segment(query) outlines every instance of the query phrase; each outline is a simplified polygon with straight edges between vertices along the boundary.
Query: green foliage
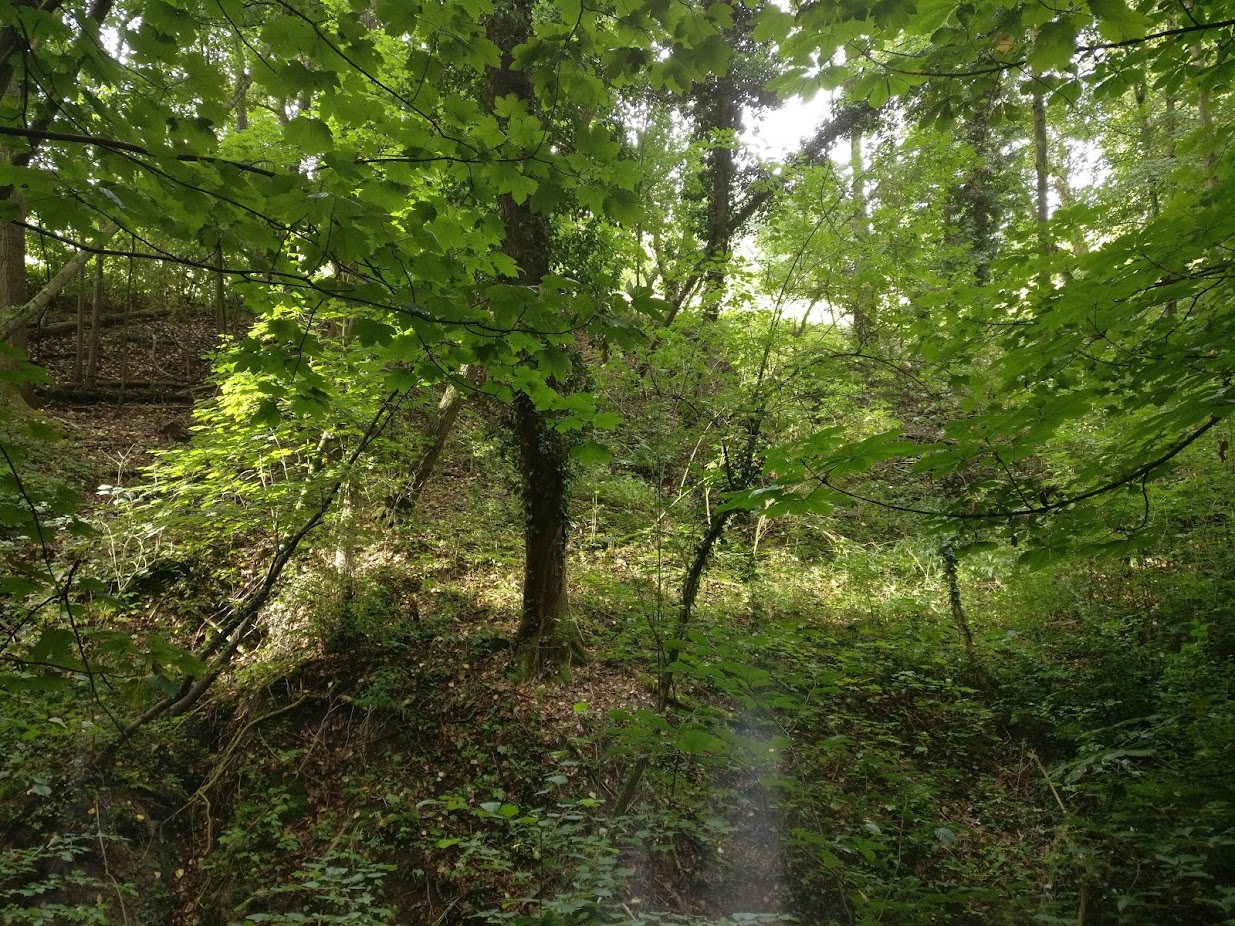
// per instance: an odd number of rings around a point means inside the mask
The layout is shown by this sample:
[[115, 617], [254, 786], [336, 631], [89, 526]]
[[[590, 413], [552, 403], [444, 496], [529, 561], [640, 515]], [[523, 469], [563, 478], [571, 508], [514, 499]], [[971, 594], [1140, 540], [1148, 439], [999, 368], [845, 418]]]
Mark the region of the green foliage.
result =
[[[244, 683], [302, 682], [331, 706], [258, 749], [259, 734], [226, 747], [192, 803], [200, 877], [239, 923], [390, 922], [405, 918], [387, 885], [407, 877], [491, 923], [812, 923], [1232, 922], [1235, 851], [1230, 527], [1211, 499], [1227, 497], [1233, 330], [1230, 2], [1180, 6], [1103, 0], [1071, 5], [846, 0], [834, 4], [556, 3], [497, 10], [487, 3], [185, 3], [0, 5], [6, 70], [0, 183], [20, 195], [26, 228], [55, 241], [31, 267], [49, 272], [111, 217], [143, 267], [126, 275], [152, 295], [175, 264], [186, 302], [219, 272], [244, 315], [213, 358], [216, 395], [196, 408], [192, 442], [163, 452], [143, 488], [108, 487], [109, 585], [73, 540], [87, 531], [41, 418], [0, 411], [0, 725], [2, 822], [28, 842], [0, 859], [0, 915], [17, 922], [105, 922], [104, 907], [71, 897], [131, 891], [75, 868], [86, 846], [42, 839], [104, 732], [210, 674], [236, 590], [260, 586], [270, 554], [323, 520], [284, 589], [236, 652], [245, 670], [209, 707], [225, 742]], [[421, 422], [464, 364], [483, 373], [488, 408], [529, 397], [552, 430], [575, 441], [574, 605], [603, 660], [607, 724], [591, 726], [538, 689], [507, 690], [500, 661], [519, 602], [515, 448], [473, 428], [467, 462], [408, 524], [387, 533], [372, 513], [404, 489]], [[885, 112], [878, 129], [853, 130], [848, 169], [815, 150], [775, 171], [736, 157], [735, 190], [784, 192], [760, 233], [758, 270], [703, 260], [702, 228], [719, 208], [706, 185], [739, 133], [704, 127], [722, 83], [762, 107], [765, 76], [784, 94], [824, 88]], [[719, 885], [745, 860], [776, 857], [786, 872], [765, 912], [742, 912], [688, 880], [692, 866]], [[170, 560], [192, 561], [219, 586], [147, 595], [137, 577]], [[521, 223], [545, 223], [550, 274], [535, 280], [513, 258]], [[1041, 153], [1057, 175], [1067, 155], [1095, 160], [1087, 178], [1039, 175]], [[528, 33], [502, 49], [499, 16], [524, 14]], [[934, 536], [966, 555], [952, 590]], [[590, 762], [547, 768], [555, 736]], [[1053, 182], [1059, 208], [1039, 222], [1033, 189]], [[686, 288], [723, 272], [726, 292], [692, 300]], [[420, 626], [400, 589], [423, 595], [434, 618]], [[36, 381], [35, 371], [5, 363], [1, 386]], [[699, 597], [682, 600], [690, 563], [704, 565]], [[426, 788], [411, 798], [391, 782], [424, 773]], [[641, 672], [673, 697], [653, 711]], [[521, 92], [495, 91], [503, 70]], [[162, 731], [188, 751], [191, 732]]]
[[[290, 881], [260, 889], [239, 906], [245, 917], [234, 925], [263, 924], [274, 926], [309, 923], [322, 926], [353, 923], [365, 926], [395, 922], [393, 910], [378, 903], [383, 880], [396, 866], [374, 863], [354, 853], [337, 852], [308, 862], [292, 873]], [[252, 912], [253, 907], [269, 907], [279, 912]]]
[[112, 902], [118, 895], [120, 906], [136, 897], [137, 889], [133, 884], [124, 884], [77, 866], [91, 850], [90, 841], [85, 837], [53, 835], [45, 843], [29, 848], [7, 848], [0, 852], [0, 917], [6, 923], [24, 926], [52, 926], [56, 924], [89, 924], [107, 926], [116, 922]]

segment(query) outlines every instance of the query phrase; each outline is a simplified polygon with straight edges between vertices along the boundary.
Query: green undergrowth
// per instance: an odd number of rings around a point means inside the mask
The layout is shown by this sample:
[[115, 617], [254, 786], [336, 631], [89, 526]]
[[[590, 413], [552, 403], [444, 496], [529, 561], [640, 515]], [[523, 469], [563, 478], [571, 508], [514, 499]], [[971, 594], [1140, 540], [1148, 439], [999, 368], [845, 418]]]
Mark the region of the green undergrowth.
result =
[[[593, 658], [562, 685], [515, 684], [508, 652], [519, 610], [520, 543], [509, 467], [487, 441], [487, 424], [469, 422], [414, 519], [356, 552], [354, 575], [339, 576], [330, 532], [289, 571], [254, 644], [197, 713], [144, 730], [105, 778], [90, 775], [82, 762], [142, 700], [137, 682], [92, 690], [89, 678], [0, 694], [0, 918], [12, 923], [361, 924], [812, 924], [1235, 923], [1235, 813], [1228, 769], [1235, 767], [1235, 629], [1229, 604], [1234, 564], [1226, 518], [1209, 513], [1205, 494], [1168, 497], [1157, 538], [1134, 555], [1025, 571], [1010, 546], [962, 556], [958, 589], [975, 645], [971, 660], [953, 614], [938, 539], [903, 528], [849, 540], [842, 522], [735, 520], [714, 553], [691, 623], [679, 634], [678, 591], [708, 510], [688, 500], [667, 512], [668, 491], [601, 465], [579, 469], [571, 546], [572, 606]], [[156, 652], [143, 643], [115, 656], [158, 694]], [[181, 615], [194, 606], [191, 568], [165, 578]], [[654, 710], [655, 681], [675, 652], [669, 709]], [[139, 637], [150, 629], [121, 596], [112, 607]], [[1219, 472], [1206, 492], [1229, 489]]]

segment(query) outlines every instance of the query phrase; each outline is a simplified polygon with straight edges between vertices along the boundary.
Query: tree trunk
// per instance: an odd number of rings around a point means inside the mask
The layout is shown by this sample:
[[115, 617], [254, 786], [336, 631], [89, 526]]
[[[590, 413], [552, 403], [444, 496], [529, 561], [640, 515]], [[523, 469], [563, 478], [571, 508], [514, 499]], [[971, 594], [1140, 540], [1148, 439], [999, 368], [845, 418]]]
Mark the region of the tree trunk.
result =
[[215, 279], [214, 308], [216, 332], [221, 336], [227, 333], [226, 296], [224, 266], [224, 255], [221, 243], [216, 247], [215, 256]]
[[699, 130], [708, 137], [711, 147], [708, 155], [706, 177], [708, 201], [708, 222], [704, 258], [706, 268], [703, 280], [703, 317], [705, 322], [715, 321], [718, 317], [726, 294], [728, 262], [731, 258], [733, 193], [736, 168], [734, 145], [740, 125], [740, 109], [737, 88], [731, 74], [712, 79], [705, 98], [704, 121]]
[[[853, 200], [854, 210], [853, 232], [856, 252], [861, 255], [864, 243], [869, 234], [868, 208], [864, 176], [863, 136], [860, 128], [855, 128], [850, 135], [851, 196]], [[854, 293], [851, 307], [853, 322], [853, 337], [859, 351], [866, 345], [871, 335], [871, 320], [865, 287], [858, 287]], [[853, 272], [856, 277], [860, 268], [854, 265]]]
[[86, 384], [92, 384], [96, 381], [100, 350], [101, 334], [104, 258], [100, 253], [95, 259], [92, 295], [91, 328], [89, 346], [86, 365], [85, 380]]
[[678, 616], [673, 629], [673, 637], [664, 652], [657, 682], [657, 710], [663, 712], [669, 703], [674, 675], [673, 667], [682, 652], [680, 643], [689, 629], [693, 616], [693, 611], [702, 583], [703, 578], [716, 546], [723, 534], [727, 524], [734, 513], [731, 509], [717, 512], [711, 516], [708, 529], [700, 540], [685, 577]]
[[[520, 449], [525, 540], [525, 568], [522, 615], [515, 641], [516, 662], [523, 678], [544, 677], [573, 663], [585, 661], [586, 655], [577, 629], [568, 616], [566, 549], [568, 532], [567, 491], [568, 452], [565, 438], [553, 428], [527, 395], [520, 393], [513, 403], [514, 426]], [[548, 217], [533, 210], [529, 199], [518, 204], [510, 194], [501, 195], [498, 206], [505, 231], [504, 250], [519, 267], [518, 284], [536, 288], [550, 271], [550, 230]], [[512, 67], [513, 50], [532, 35], [533, 0], [509, 0], [498, 5], [489, 22], [489, 36], [501, 52], [501, 66], [489, 70], [491, 101], [512, 95], [535, 111], [535, 96], [528, 74]]]
[[965, 139], [973, 149], [973, 159], [960, 183], [951, 192], [947, 202], [948, 219], [951, 229], [947, 243], [960, 245], [965, 249], [975, 284], [983, 287], [989, 282], [991, 266], [998, 248], [996, 234], [1001, 223], [1003, 207], [997, 192], [998, 168], [1002, 162], [1001, 145], [995, 129], [993, 114], [1000, 92], [997, 86], [978, 99], [973, 112], [965, 117], [962, 130]]
[[[79, 273], [92, 256], [92, 252], [83, 250], [73, 257], [51, 281], [29, 300], [6, 313], [0, 323], [0, 340], [10, 339], [20, 330], [24, 331], [30, 322], [41, 315], [69, 281]], [[100, 234], [100, 242], [116, 230], [116, 226], [110, 225]]]
[[[0, 304], [4, 307], [6, 319], [18, 312], [28, 299], [27, 290], [26, 253], [24, 229], [14, 223], [0, 223]], [[12, 344], [22, 350], [26, 347], [25, 324], [14, 327], [9, 337]], [[10, 196], [11, 201], [17, 201], [17, 195], [14, 191]]]
[[969, 662], [974, 668], [979, 664], [972, 635], [963, 606], [959, 582], [957, 560], [955, 550], [951, 543], [943, 543], [940, 550], [944, 564], [950, 604], [954, 622], [963, 641]]
[[[24, 216], [23, 204], [19, 193], [13, 187], [0, 188], [0, 200], [6, 200], [17, 209], [15, 221], [0, 223], [0, 312], [6, 323], [28, 300], [28, 285], [25, 259], [26, 255], [25, 231], [18, 223]], [[11, 346], [24, 356], [27, 347], [25, 325], [23, 324], [5, 335]], [[16, 87], [8, 86], [12, 76], [10, 72], [5, 78], [6, 85], [0, 90], [7, 101], [18, 95]], [[6, 147], [0, 145], [0, 163], [9, 164], [17, 161]], [[23, 384], [17, 392], [29, 405], [33, 398], [29, 384]], [[9, 360], [0, 359], [0, 369], [9, 366]]]
[[[1036, 186], [1035, 199], [1035, 217], [1038, 228], [1039, 246], [1041, 253], [1045, 256], [1051, 253], [1053, 245], [1048, 233], [1049, 211], [1049, 176], [1048, 141], [1045, 96], [1041, 90], [1034, 90], [1032, 109], [1033, 117], [1033, 143]], [[1044, 281], [1049, 284], [1049, 278]]]
[[129, 324], [134, 301], [135, 267], [135, 259], [131, 254], [128, 263], [128, 269], [125, 299], [122, 310], [120, 345], [120, 369], [119, 378], [122, 385], [127, 385], [129, 368]]
[[525, 572], [521, 621], [515, 639], [516, 659], [522, 678], [544, 677], [573, 663], [582, 664], [587, 658], [579, 633], [568, 613], [566, 554], [568, 530], [567, 495], [568, 453], [565, 438], [549, 424], [527, 396], [521, 393], [514, 401], [515, 428], [519, 444], [525, 524]]
[[[437, 415], [428, 429], [429, 443], [413, 467], [405, 488], [389, 501], [387, 515], [392, 524], [400, 514], [414, 510], [423, 490], [434, 470], [467, 397], [467, 393], [453, 383], [447, 386], [439, 403]], [[464, 364], [458, 372], [463, 381], [474, 386], [483, 379], [483, 371], [480, 367]]]
[[[1147, 162], [1154, 157], [1152, 108], [1148, 102], [1148, 90], [1146, 82], [1142, 80], [1135, 89], [1135, 99], [1140, 127], [1140, 157]], [[1151, 216], [1157, 217], [1161, 210], [1158, 188], [1158, 176], [1150, 176], [1147, 181]]]
[[[75, 349], [73, 375], [73, 382], [81, 385], [84, 375], [86, 295], [84, 267], [78, 270], [78, 283], [77, 308], [75, 323]], [[41, 332], [41, 336], [45, 335], [45, 330]]]
[[[0, 316], [4, 329], [0, 341], [6, 340], [24, 353], [26, 345], [26, 311], [37, 298], [28, 303], [28, 287], [25, 262], [26, 246], [24, 229], [15, 222], [0, 223]], [[20, 70], [26, 64], [26, 55], [15, 53], [24, 37], [15, 26], [6, 25], [0, 29], [0, 96], [20, 103], [29, 127], [42, 131], [49, 126], [64, 103], [58, 97], [38, 97], [39, 86]], [[16, 153], [0, 145], [0, 163], [26, 167], [34, 157], [35, 147], [33, 142], [24, 150]], [[112, 0], [94, 0], [86, 15], [97, 25], [101, 25], [112, 9]], [[20, 197], [12, 187], [0, 187], [0, 201], [8, 201], [17, 206], [17, 222], [24, 217]], [[33, 397], [32, 387], [28, 384], [21, 387], [21, 396], [29, 403]], [[60, 3], [45, 6], [46, 12], [54, 12]]]

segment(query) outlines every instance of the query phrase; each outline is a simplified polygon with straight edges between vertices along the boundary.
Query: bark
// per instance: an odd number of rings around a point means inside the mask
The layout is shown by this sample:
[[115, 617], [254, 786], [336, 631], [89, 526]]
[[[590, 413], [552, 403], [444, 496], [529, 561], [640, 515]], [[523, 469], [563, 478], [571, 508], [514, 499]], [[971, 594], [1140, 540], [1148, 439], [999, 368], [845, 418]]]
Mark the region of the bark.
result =
[[134, 302], [135, 264], [135, 258], [130, 256], [128, 262], [128, 270], [126, 284], [126, 291], [121, 318], [120, 357], [120, 380], [123, 384], [128, 382], [130, 349], [129, 338], [129, 324]]
[[106, 404], [126, 402], [136, 404], [192, 405], [197, 397], [210, 394], [210, 388], [196, 388], [187, 384], [163, 382], [98, 382], [88, 385], [39, 386], [35, 388], [35, 393], [44, 399], [63, 404]]
[[[1135, 89], [1135, 101], [1137, 105], [1140, 127], [1140, 155], [1146, 160], [1152, 159], [1154, 155], [1153, 132], [1151, 107], [1147, 104], [1148, 94], [1146, 83], [1142, 81]], [[1157, 217], [1161, 210], [1158, 189], [1158, 179], [1151, 176], [1147, 182], [1150, 204], [1150, 213], [1153, 217]]]
[[[82, 250], [75, 255], [39, 293], [15, 309], [7, 312], [0, 322], [0, 340], [8, 340], [20, 331], [24, 331], [31, 322], [42, 314], [70, 280], [76, 277], [93, 255], [91, 251]], [[116, 231], [118, 227], [109, 224], [100, 234], [100, 243]], [[0, 225], [0, 240], [2, 240], [6, 229]]]
[[92, 295], [91, 327], [85, 374], [85, 382], [92, 385], [97, 377], [101, 338], [101, 328], [103, 288], [104, 256], [98, 253], [95, 260]]
[[219, 335], [227, 334], [226, 298], [224, 264], [224, 254], [221, 244], [215, 250], [214, 299], [214, 309], [216, 330]]
[[[14, 223], [0, 223], [0, 307], [7, 311], [10, 307], [22, 305], [26, 299], [27, 277], [25, 263], [25, 240], [22, 228]], [[27, 347], [25, 326], [21, 325], [5, 334], [4, 338], [21, 355], [25, 354]], [[23, 383], [11, 391], [7, 386], [0, 390], [0, 398], [5, 392], [18, 396], [27, 404], [32, 404], [33, 394], [30, 383]], [[8, 358], [0, 358], [0, 369], [10, 365]]]
[[[25, 349], [25, 312], [15, 307], [26, 305], [28, 297], [25, 262], [26, 247], [24, 229], [15, 223], [0, 223], [0, 304], [3, 315], [3, 326], [0, 340], [8, 341], [21, 351]], [[18, 75], [18, 62], [24, 58], [16, 52], [25, 44], [25, 37], [11, 27], [0, 28], [0, 94], [11, 97], [24, 97], [31, 89]], [[27, 127], [36, 133], [46, 129], [59, 112], [63, 101], [56, 99], [47, 99]], [[36, 151], [32, 144], [24, 151], [12, 151], [0, 145], [0, 161], [19, 167], [28, 166]], [[87, 14], [96, 26], [101, 23], [111, 10], [111, 0], [96, 0]], [[18, 221], [23, 217], [19, 196], [12, 187], [0, 187], [0, 200], [7, 200], [18, 205]], [[55, 11], [62, 5], [56, 0], [50, 0], [43, 5], [46, 11]], [[30, 397], [27, 389], [23, 388], [23, 396]], [[25, 0], [24, 5], [34, 5]]]
[[[24, 205], [19, 194], [11, 187], [0, 188], [0, 199], [7, 200], [17, 208], [17, 221], [0, 223], [0, 314], [0, 318], [7, 322], [8, 318], [28, 301], [28, 284], [25, 260], [26, 254], [25, 230], [17, 222], [24, 218]], [[2, 339], [10, 343], [20, 355], [24, 355], [27, 347], [24, 324], [4, 332]], [[15, 153], [0, 145], [0, 163], [17, 163]], [[8, 75], [5, 80], [2, 94], [6, 100], [17, 95]], [[15, 393], [29, 405], [32, 398], [28, 384], [23, 384]], [[11, 365], [7, 359], [0, 359], [0, 370]], [[6, 386], [3, 392], [13, 394]]]
[[[413, 467], [405, 489], [398, 493], [388, 504], [388, 513], [392, 522], [398, 514], [412, 512], [417, 505], [424, 488], [435, 469], [469, 393], [452, 383], [445, 390], [439, 404], [437, 413], [428, 430], [429, 442]], [[483, 377], [483, 369], [473, 365], [463, 365], [458, 373], [463, 381], [472, 386], [479, 384]]]
[[235, 124], [237, 132], [247, 130], [249, 125], [248, 106], [248, 93], [253, 81], [253, 76], [251, 72], [243, 70], [238, 79], [237, 86], [227, 102], [227, 109], [235, 112]]
[[53, 326], [45, 326], [36, 330], [34, 335], [28, 333], [28, 337], [42, 337], [48, 335], [51, 327], [61, 328], [65, 331], [73, 330], [75, 334], [75, 346], [73, 376], [73, 382], [78, 384], [82, 382], [84, 373], [85, 335], [85, 311], [86, 301], [84, 271], [78, 270], [78, 281], [79, 289], [77, 298], [76, 317], [74, 321], [63, 325]]
[[24, 229], [14, 223], [0, 223], [0, 304], [5, 310], [3, 337], [17, 347], [25, 350], [25, 324], [12, 324], [12, 318], [21, 313], [28, 300], [25, 258], [26, 252]]
[[[554, 429], [526, 394], [519, 394], [513, 404], [514, 426], [519, 445], [522, 476], [525, 542], [525, 567], [522, 616], [515, 640], [515, 658], [523, 678], [541, 677], [587, 659], [579, 634], [568, 614], [566, 551], [568, 531], [567, 500], [567, 448], [563, 436]], [[491, 100], [513, 95], [535, 110], [535, 96], [528, 74], [513, 67], [513, 50], [532, 36], [532, 0], [509, 0], [498, 5], [489, 21], [489, 37], [501, 52], [501, 66], [488, 69]], [[550, 271], [550, 229], [547, 215], [534, 212], [528, 199], [518, 204], [510, 194], [501, 195], [498, 208], [505, 230], [504, 250], [519, 267], [518, 284], [536, 288]]]
[[[28, 297], [25, 262], [25, 230], [14, 222], [0, 223], [0, 321], [3, 325], [0, 341], [7, 341], [21, 351], [25, 350], [25, 312], [17, 306], [26, 306]], [[19, 67], [31, 51], [24, 35], [12, 25], [0, 26], [0, 96], [24, 98], [32, 95], [30, 83], [23, 74], [19, 79]], [[41, 99], [41, 105], [26, 127], [36, 133], [46, 130], [64, 105], [59, 98]], [[0, 145], [0, 162], [20, 167], [28, 166], [35, 153], [33, 141], [24, 151], [12, 151]], [[100, 25], [110, 12], [113, 0], [95, 0], [88, 12], [87, 17], [96, 26]], [[18, 206], [18, 221], [22, 218], [20, 199], [14, 188], [0, 186], [0, 201], [10, 201]], [[45, 0], [41, 7], [47, 12], [56, 12], [62, 4], [59, 0]], [[21, 395], [29, 401], [32, 395], [28, 387], [23, 387]], [[32, 0], [20, 0], [19, 5], [33, 6]]]
[[[76, 332], [78, 328], [78, 322], [76, 318], [72, 320], [47, 324], [40, 327], [28, 329], [27, 336], [30, 341], [42, 340]], [[165, 307], [129, 312], [127, 317], [130, 322], [169, 318], [173, 310]], [[100, 326], [104, 329], [121, 326], [125, 323], [125, 313], [117, 315], [107, 315], [100, 319]], [[83, 342], [84, 338], [86, 301], [85, 290], [83, 289], [79, 303], [81, 307]]]
[[684, 582], [678, 615], [673, 631], [673, 638], [665, 651], [657, 682], [657, 710], [663, 712], [669, 703], [674, 673], [672, 666], [677, 662], [681, 651], [680, 643], [689, 629], [704, 574], [728, 522], [734, 512], [728, 509], [712, 515], [708, 529], [698, 543]]
[[515, 428], [519, 444], [525, 524], [525, 570], [521, 621], [515, 639], [515, 654], [520, 673], [524, 678], [544, 677], [571, 664], [587, 661], [579, 633], [568, 615], [566, 554], [568, 533], [567, 496], [568, 451], [563, 435], [553, 430], [528, 397], [521, 393], [514, 401]]
[[967, 251], [975, 283], [981, 287], [989, 282], [990, 268], [997, 250], [996, 232], [1000, 224], [1002, 208], [997, 192], [998, 171], [996, 167], [1001, 157], [999, 140], [996, 134], [992, 112], [1000, 95], [997, 87], [982, 96], [972, 113], [966, 117], [962, 131], [966, 140], [973, 149], [974, 159], [961, 183], [951, 191], [948, 204], [949, 221], [953, 229], [949, 236], [949, 243], [963, 245]]
[[[851, 195], [853, 199], [855, 212], [853, 226], [854, 241], [859, 255], [869, 234], [868, 209], [864, 177], [863, 136], [860, 127], [855, 127], [850, 134]], [[851, 307], [854, 339], [859, 350], [866, 344], [871, 334], [871, 318], [866, 293], [860, 288], [854, 295]]]
[[712, 79], [704, 100], [704, 120], [699, 130], [712, 142], [707, 161], [706, 180], [708, 200], [707, 233], [703, 258], [705, 267], [703, 282], [703, 317], [705, 322], [716, 321], [726, 293], [728, 264], [732, 257], [733, 207], [736, 161], [734, 147], [736, 135], [740, 127], [740, 102], [733, 74]]
[[1036, 186], [1035, 197], [1035, 216], [1039, 231], [1039, 246], [1043, 254], [1047, 254], [1053, 249], [1047, 230], [1049, 218], [1049, 188], [1050, 176], [1049, 169], [1046, 109], [1044, 94], [1040, 91], [1035, 91], [1032, 104], [1033, 122], [1033, 143]]

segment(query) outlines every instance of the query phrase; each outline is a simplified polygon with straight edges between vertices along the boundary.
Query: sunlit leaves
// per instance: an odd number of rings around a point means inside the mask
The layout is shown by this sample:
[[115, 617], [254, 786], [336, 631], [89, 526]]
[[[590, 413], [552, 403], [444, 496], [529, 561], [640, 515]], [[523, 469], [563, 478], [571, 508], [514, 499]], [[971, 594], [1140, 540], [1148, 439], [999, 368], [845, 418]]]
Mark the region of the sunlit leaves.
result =
[[1088, 0], [1088, 5], [1098, 19], [1100, 34], [1109, 41], [1120, 42], [1144, 37], [1154, 25], [1154, 20], [1148, 15], [1129, 6], [1126, 0]]
[[325, 153], [333, 147], [334, 141], [333, 135], [328, 125], [321, 120], [312, 117], [298, 116], [286, 125], [283, 132], [285, 140], [298, 151], [306, 155], [315, 155]]
[[1076, 53], [1076, 38], [1080, 23], [1071, 17], [1064, 17], [1044, 24], [1037, 30], [1027, 58], [1029, 66], [1039, 71], [1064, 70], [1070, 65]]

